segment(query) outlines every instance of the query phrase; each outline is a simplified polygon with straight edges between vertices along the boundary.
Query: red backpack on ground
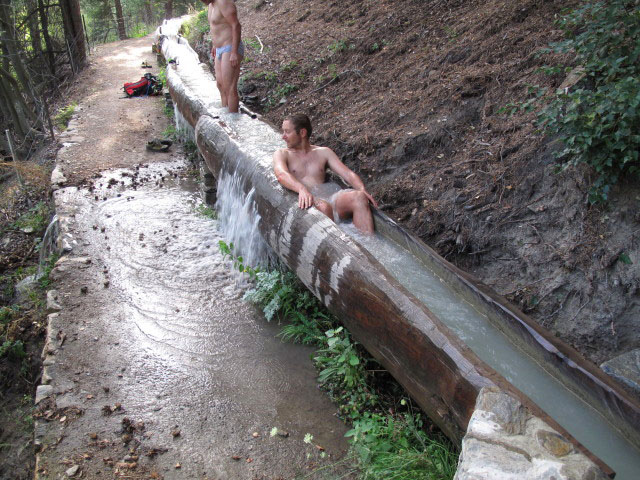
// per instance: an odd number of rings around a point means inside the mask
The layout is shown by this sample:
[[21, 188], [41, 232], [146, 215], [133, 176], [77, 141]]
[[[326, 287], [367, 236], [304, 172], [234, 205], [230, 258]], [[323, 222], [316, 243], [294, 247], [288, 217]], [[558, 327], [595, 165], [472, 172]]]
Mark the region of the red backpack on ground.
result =
[[127, 97], [153, 95], [157, 95], [161, 93], [162, 89], [162, 83], [155, 76], [150, 73], [146, 73], [139, 81], [125, 83], [123, 89], [127, 96]]

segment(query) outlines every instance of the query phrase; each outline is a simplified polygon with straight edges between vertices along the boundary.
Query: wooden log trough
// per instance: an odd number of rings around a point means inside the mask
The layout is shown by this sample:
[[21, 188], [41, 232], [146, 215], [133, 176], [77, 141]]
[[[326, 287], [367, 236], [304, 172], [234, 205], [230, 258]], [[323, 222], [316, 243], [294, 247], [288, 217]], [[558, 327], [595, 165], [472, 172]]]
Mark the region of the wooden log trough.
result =
[[[168, 85], [175, 107], [194, 130], [198, 148], [213, 176], [236, 173], [240, 176], [245, 193], [251, 191], [260, 217], [259, 229], [264, 239], [278, 256], [323, 303], [340, 319], [352, 334], [394, 377], [437, 425], [458, 444], [464, 435], [481, 387], [497, 386], [516, 397], [534, 413], [571, 441], [606, 473], [613, 476], [612, 470], [583, 446], [525, 395], [479, 358], [435, 315], [389, 273], [377, 259], [316, 209], [302, 210], [297, 207], [297, 197], [278, 184], [272, 169], [272, 153], [284, 145], [275, 129], [261, 120], [240, 114], [230, 114], [220, 107], [215, 81], [190, 47], [174, 33], [178, 30], [166, 23], [157, 31], [157, 40], [165, 57], [177, 60], [167, 66]], [[377, 210], [374, 214], [377, 234], [395, 242], [450, 284], [451, 288], [474, 305], [525, 352], [553, 373], [570, 390], [590, 404], [638, 447], [640, 443], [640, 405], [599, 369], [583, 359], [575, 350], [556, 338], [494, 292], [437, 255], [434, 251]]]

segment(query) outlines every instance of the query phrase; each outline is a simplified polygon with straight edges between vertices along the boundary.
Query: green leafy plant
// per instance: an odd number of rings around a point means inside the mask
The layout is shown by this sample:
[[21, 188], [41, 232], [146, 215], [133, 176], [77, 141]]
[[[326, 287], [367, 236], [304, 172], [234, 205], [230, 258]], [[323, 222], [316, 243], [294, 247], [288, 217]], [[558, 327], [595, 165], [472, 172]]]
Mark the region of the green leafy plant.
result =
[[42, 275], [38, 281], [39, 285], [42, 290], [45, 290], [49, 288], [51, 284], [50, 274], [54, 267], [56, 262], [60, 258], [60, 254], [54, 253], [48, 258], [44, 267], [43, 266]]
[[293, 70], [298, 66], [298, 62], [294, 60], [286, 63], [281, 67], [281, 71], [284, 72], [288, 72]]
[[548, 90], [538, 86], [528, 85], [527, 87], [528, 99], [520, 102], [511, 102], [498, 110], [498, 113], [503, 114], [512, 115], [518, 112], [529, 112], [533, 111], [538, 107], [540, 100], [544, 97]]
[[444, 29], [447, 36], [450, 42], [455, 42], [456, 38], [460, 35], [459, 34], [454, 28], [448, 26], [444, 26]]
[[350, 340], [350, 334], [341, 327], [324, 332], [327, 338], [326, 347], [318, 350], [318, 354], [314, 358], [314, 362], [318, 365], [321, 370], [318, 378], [321, 383], [332, 383], [338, 387], [345, 386], [350, 388], [361, 382], [364, 374], [361, 363], [355, 348], [355, 344]]
[[54, 124], [62, 131], [66, 130], [71, 119], [77, 106], [77, 102], [73, 102], [67, 106], [60, 109], [54, 118]]
[[[167, 72], [166, 65], [160, 67], [157, 77], [159, 81], [165, 88], [168, 84], [167, 79]], [[174, 114], [174, 109], [165, 105], [164, 110], [165, 115], [170, 118], [173, 118]], [[167, 61], [171, 61], [168, 58]]]
[[270, 272], [258, 272], [255, 277], [255, 287], [247, 291], [244, 296], [244, 299], [253, 303], [261, 305], [266, 318], [269, 321], [273, 319], [276, 314], [280, 314], [280, 318], [286, 318], [294, 312], [296, 307], [296, 302], [295, 295], [297, 279], [291, 272], [282, 272], [278, 270], [274, 270]]
[[199, 214], [211, 219], [217, 219], [217, 213], [214, 209], [209, 206], [204, 204], [200, 204], [196, 209], [196, 210]]
[[634, 263], [633, 262], [627, 253], [623, 252], [619, 254], [619, 261], [626, 265], [630, 265]]
[[128, 33], [131, 38], [140, 38], [144, 37], [150, 33], [150, 27], [147, 25], [143, 23], [136, 23], [130, 29]]
[[338, 75], [337, 69], [337, 65], [335, 64], [330, 64], [327, 66], [327, 70], [328, 76], [330, 79], [335, 79]]
[[281, 99], [294, 92], [297, 90], [297, 86], [287, 83], [285, 83], [274, 90], [269, 94], [269, 98], [267, 104], [268, 107], [272, 107], [278, 104]]
[[179, 132], [174, 124], [170, 124], [163, 130], [162, 135], [166, 138], [172, 139], [173, 141], [177, 140], [179, 136]]
[[315, 364], [320, 372], [318, 379], [324, 388], [338, 404], [341, 414], [353, 420], [359, 418], [366, 409], [377, 407], [378, 398], [371, 390], [368, 385], [368, 375], [364, 365], [367, 361], [357, 349], [357, 343], [352, 340], [348, 332], [342, 326], [327, 330], [321, 346], [313, 358]]
[[329, 45], [328, 48], [332, 55], [335, 54], [343, 52], [349, 49], [353, 49], [355, 45], [347, 43], [347, 40], [336, 40]]
[[207, 16], [207, 9], [204, 9], [192, 17], [181, 25], [180, 33], [186, 38], [190, 45], [194, 46], [201, 38], [201, 37], [209, 32], [209, 24]]
[[239, 272], [248, 274], [251, 279], [255, 278], [260, 273], [261, 273], [259, 268], [254, 268], [248, 265], [245, 265], [244, 260], [242, 256], [236, 256], [234, 253], [234, 246], [232, 242], [228, 244], [223, 241], [219, 241], [219, 247], [220, 251], [225, 259], [230, 258], [233, 262], [233, 268]]
[[14, 222], [13, 227], [19, 229], [25, 230], [28, 229], [36, 233], [42, 233], [46, 228], [49, 221], [50, 209], [46, 202], [41, 201], [22, 215]]
[[590, 192], [589, 200], [593, 203], [606, 201], [611, 189], [625, 174], [639, 175], [640, 134], [637, 129], [640, 124], [640, 19], [640, 4], [634, 0], [612, 0], [607, 2], [589, 2], [558, 20], [557, 24], [565, 33], [565, 40], [551, 45], [542, 52], [574, 53], [576, 63], [582, 67], [582, 78], [574, 87], [556, 91], [547, 105], [538, 115], [539, 122], [548, 133], [557, 134], [564, 144], [564, 149], [557, 154], [563, 168], [581, 163], [591, 166], [597, 175]]
[[284, 341], [290, 341], [296, 343], [300, 343], [308, 345], [317, 345], [322, 343], [323, 339], [323, 334], [321, 326], [331, 323], [331, 317], [321, 312], [316, 312], [315, 315], [309, 315], [296, 311], [289, 317], [289, 323], [283, 326], [279, 335]]
[[247, 74], [244, 78], [248, 80], [252, 78], [265, 80], [270, 83], [275, 83], [278, 78], [277, 72], [273, 71], [262, 71], [251, 74]]
[[260, 43], [256, 38], [253, 37], [243, 38], [243, 42], [247, 48], [251, 49], [257, 52], [259, 52], [261, 48]]
[[9, 323], [17, 317], [19, 310], [19, 306], [15, 306], [7, 307], [9, 306], [0, 307], [0, 324], [5, 325]]
[[10, 359], [22, 359], [26, 357], [26, 353], [24, 349], [24, 343], [20, 340], [11, 341], [6, 339], [0, 347], [0, 358], [6, 357]]
[[420, 415], [409, 412], [393, 416], [367, 412], [353, 423], [353, 428], [345, 435], [352, 438], [355, 451], [359, 458], [363, 479], [386, 479], [390, 478], [411, 480], [419, 478], [426, 479], [452, 479], [455, 473], [457, 464], [457, 455], [453, 446], [447, 439], [441, 436], [429, 436], [426, 432]]

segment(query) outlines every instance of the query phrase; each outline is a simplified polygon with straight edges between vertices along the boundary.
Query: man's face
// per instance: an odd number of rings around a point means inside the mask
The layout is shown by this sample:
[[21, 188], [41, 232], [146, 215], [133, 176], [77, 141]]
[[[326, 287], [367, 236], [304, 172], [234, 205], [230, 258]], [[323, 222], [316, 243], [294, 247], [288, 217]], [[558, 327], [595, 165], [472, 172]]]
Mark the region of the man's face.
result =
[[282, 138], [286, 143], [288, 148], [294, 148], [300, 145], [302, 138], [302, 134], [305, 129], [301, 129], [300, 134], [296, 132], [296, 131], [293, 125], [289, 120], [285, 120], [282, 125]]

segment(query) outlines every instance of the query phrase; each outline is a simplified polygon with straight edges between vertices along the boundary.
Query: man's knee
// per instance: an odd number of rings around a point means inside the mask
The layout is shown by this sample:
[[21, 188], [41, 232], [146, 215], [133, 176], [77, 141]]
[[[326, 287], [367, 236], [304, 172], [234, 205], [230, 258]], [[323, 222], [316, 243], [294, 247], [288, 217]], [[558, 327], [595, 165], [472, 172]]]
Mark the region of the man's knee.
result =
[[333, 219], [333, 210], [330, 204], [324, 201], [318, 201], [315, 203], [315, 207], [321, 212], [330, 218]]
[[366, 196], [364, 192], [356, 190], [353, 196], [353, 200], [352, 198], [354, 208], [365, 208], [369, 209], [369, 200], [367, 196]]

